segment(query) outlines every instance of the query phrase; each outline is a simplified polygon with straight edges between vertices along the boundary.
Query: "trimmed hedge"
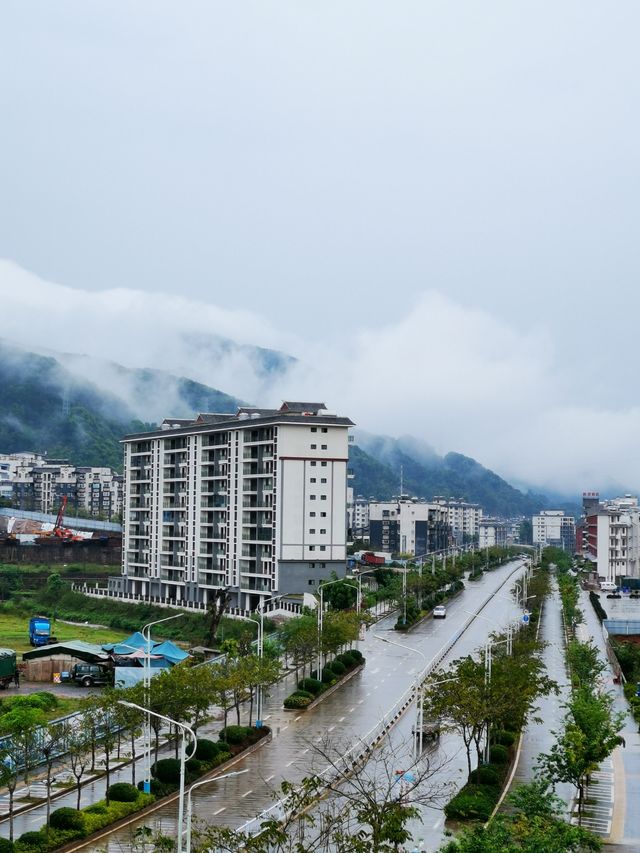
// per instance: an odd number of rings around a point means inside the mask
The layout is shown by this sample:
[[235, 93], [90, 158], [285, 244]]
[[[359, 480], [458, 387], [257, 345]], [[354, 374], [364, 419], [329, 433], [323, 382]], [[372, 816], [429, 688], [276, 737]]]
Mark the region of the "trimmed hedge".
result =
[[303, 694], [297, 691], [286, 698], [283, 704], [286, 709], [305, 709], [312, 703], [313, 697], [307, 694]]
[[496, 744], [490, 747], [490, 764], [506, 764], [508, 761], [508, 749], [504, 746], [500, 744]]
[[491, 814], [499, 798], [499, 789], [496, 785], [467, 785], [443, 808], [447, 818], [487, 820]]
[[475, 785], [479, 785], [479, 784], [492, 786], [500, 784], [500, 777], [501, 775], [497, 769], [489, 764], [485, 765], [481, 765], [476, 769], [472, 771], [469, 777], [469, 782]]
[[307, 692], [315, 696], [322, 691], [323, 687], [322, 682], [314, 678], [303, 678], [298, 683], [298, 687], [299, 691]]
[[495, 742], [506, 747], [512, 746], [515, 742], [516, 736], [514, 732], [502, 730], [495, 733]]
[[331, 667], [328, 665], [322, 668], [321, 679], [324, 684], [330, 684], [334, 681], [336, 677], [334, 672]]
[[230, 725], [219, 732], [219, 739], [231, 745], [236, 745], [240, 744], [252, 735], [255, 730], [251, 727], [234, 725]]
[[[55, 829], [85, 831], [85, 816], [82, 812], [70, 807], [61, 807], [50, 814], [50, 826]], [[134, 787], [134, 799], [138, 797], [138, 792]]]
[[220, 752], [223, 748], [222, 743], [203, 738], [198, 740], [194, 758], [200, 761], [212, 761]]
[[342, 676], [347, 672], [345, 665], [337, 659], [330, 663], [329, 667], [338, 678]]
[[109, 801], [124, 802], [135, 802], [138, 796], [138, 790], [134, 785], [124, 782], [117, 782], [110, 786], [107, 792], [107, 798]]
[[151, 771], [153, 776], [158, 779], [161, 783], [175, 785], [179, 784], [180, 774], [180, 760], [173, 758], [161, 759], [152, 766]]

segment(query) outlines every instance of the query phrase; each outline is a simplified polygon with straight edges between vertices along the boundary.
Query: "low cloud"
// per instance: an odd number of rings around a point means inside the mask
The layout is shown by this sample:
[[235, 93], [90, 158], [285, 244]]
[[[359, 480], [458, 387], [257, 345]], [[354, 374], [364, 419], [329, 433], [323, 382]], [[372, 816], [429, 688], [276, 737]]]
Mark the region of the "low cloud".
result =
[[[332, 410], [351, 416], [363, 430], [397, 435], [416, 435], [442, 452], [453, 450], [466, 453], [506, 477], [536, 487], [576, 494], [587, 488], [631, 488], [640, 483], [640, 463], [629, 452], [640, 429], [640, 407], [614, 410], [580, 398], [580, 366], [562, 365], [545, 328], [517, 329], [493, 316], [490, 310], [471, 310], [434, 291], [426, 292], [398, 323], [380, 321], [375, 328], [355, 328], [352, 335], [336, 342], [299, 338], [276, 329], [255, 313], [229, 310], [175, 296], [117, 289], [99, 292], [81, 291], [45, 281], [8, 262], [0, 262], [0, 288], [4, 305], [0, 335], [26, 348], [86, 354], [92, 359], [66, 359], [66, 365], [126, 398], [130, 392], [106, 359], [130, 367], [152, 367], [185, 376], [256, 404], [274, 405], [281, 399], [324, 399]], [[171, 400], [126, 400], [147, 421], [170, 413]], [[269, 347], [297, 357], [297, 363], [277, 362], [276, 369], [251, 347]], [[224, 339], [247, 346], [230, 348]], [[605, 375], [593, 379], [607, 384]]]

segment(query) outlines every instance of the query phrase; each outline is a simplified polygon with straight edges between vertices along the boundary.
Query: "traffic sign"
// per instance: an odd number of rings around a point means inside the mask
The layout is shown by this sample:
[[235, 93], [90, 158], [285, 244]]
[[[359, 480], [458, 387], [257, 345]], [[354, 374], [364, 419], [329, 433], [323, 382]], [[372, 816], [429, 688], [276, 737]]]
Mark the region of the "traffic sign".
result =
[[528, 613], [524, 613], [522, 617], [522, 623], [526, 625], [529, 624], [530, 618]]

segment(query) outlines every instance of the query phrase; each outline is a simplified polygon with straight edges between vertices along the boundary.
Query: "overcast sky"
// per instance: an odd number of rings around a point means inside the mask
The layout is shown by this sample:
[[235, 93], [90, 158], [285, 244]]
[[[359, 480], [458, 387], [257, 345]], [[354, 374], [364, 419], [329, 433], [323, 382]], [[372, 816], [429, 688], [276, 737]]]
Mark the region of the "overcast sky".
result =
[[640, 316], [639, 166], [640, 6], [635, 2], [374, 2], [195, 2], [191, 1], [7, 2], [0, 8], [0, 242], [1, 334], [14, 340], [169, 369], [185, 368], [176, 340], [182, 334], [209, 332], [284, 350], [298, 357], [302, 364], [275, 387], [261, 387], [246, 366], [191, 363], [193, 377], [259, 403], [274, 403], [285, 395], [324, 399], [370, 431], [417, 434], [442, 451], [464, 451], [512, 479], [568, 491], [610, 486], [640, 489], [637, 329]]

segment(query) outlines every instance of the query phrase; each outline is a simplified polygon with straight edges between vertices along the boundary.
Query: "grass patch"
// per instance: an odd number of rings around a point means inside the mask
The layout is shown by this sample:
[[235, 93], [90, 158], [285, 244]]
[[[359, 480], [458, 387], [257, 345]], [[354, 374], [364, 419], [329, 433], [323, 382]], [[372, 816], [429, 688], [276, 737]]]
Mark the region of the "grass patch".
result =
[[[30, 616], [36, 614], [37, 610], [30, 611], [25, 608], [16, 608], [13, 602], [0, 605], [0, 646], [14, 649], [20, 654], [31, 649], [28, 634]], [[56, 620], [52, 627], [54, 634], [60, 642], [75, 640], [80, 640], [101, 645], [107, 643], [116, 642], [125, 638], [128, 634], [114, 629], [100, 629], [68, 625]]]

